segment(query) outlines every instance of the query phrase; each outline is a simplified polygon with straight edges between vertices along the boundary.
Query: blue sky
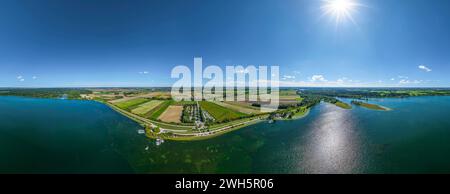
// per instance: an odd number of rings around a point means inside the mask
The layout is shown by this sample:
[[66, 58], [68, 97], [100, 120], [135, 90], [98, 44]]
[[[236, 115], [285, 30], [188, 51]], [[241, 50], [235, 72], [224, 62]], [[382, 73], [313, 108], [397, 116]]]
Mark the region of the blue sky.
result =
[[0, 5], [0, 87], [60, 87], [97, 86], [170, 86], [175, 80], [170, 78], [171, 69], [177, 65], [192, 66], [194, 57], [203, 57], [204, 65], [279, 65], [283, 86], [341, 86], [450, 87], [450, 14], [450, 0], [354, 0], [358, 5], [351, 14], [354, 20], [345, 19], [336, 24], [334, 15], [325, 14], [322, 8], [327, 2], [316, 0], [165, 0], [158, 1], [86, 0], [20, 0], [1, 0]]

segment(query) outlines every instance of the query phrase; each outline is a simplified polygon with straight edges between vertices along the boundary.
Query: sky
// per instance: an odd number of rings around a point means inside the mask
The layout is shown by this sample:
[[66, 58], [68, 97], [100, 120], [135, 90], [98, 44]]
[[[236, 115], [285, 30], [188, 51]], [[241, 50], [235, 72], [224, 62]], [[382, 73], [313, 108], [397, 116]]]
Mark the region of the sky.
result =
[[[450, 87], [450, 0], [351, 0], [351, 7], [335, 10], [328, 8], [334, 2], [316, 0], [127, 0], [1, 0], [0, 5], [0, 87], [143, 87], [170, 86], [177, 80], [170, 77], [172, 68], [178, 65], [193, 66], [194, 57], [202, 57], [204, 65], [217, 65], [221, 67], [228, 65], [279, 65], [282, 86], [371, 87]], [[342, 14], [345, 10], [351, 18], [343, 16], [337, 23], [337, 12]]]

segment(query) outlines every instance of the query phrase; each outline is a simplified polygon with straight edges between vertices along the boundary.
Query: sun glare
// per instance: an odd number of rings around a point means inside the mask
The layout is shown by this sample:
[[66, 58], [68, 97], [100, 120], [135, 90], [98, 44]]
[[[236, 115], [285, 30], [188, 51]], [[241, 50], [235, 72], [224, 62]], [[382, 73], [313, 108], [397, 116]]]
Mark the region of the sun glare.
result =
[[352, 15], [360, 5], [354, 0], [324, 0], [324, 4], [321, 8], [323, 11], [325, 15], [329, 15], [333, 17], [334, 17], [336, 24], [338, 24], [344, 22], [345, 20], [349, 20], [355, 23], [355, 22]]

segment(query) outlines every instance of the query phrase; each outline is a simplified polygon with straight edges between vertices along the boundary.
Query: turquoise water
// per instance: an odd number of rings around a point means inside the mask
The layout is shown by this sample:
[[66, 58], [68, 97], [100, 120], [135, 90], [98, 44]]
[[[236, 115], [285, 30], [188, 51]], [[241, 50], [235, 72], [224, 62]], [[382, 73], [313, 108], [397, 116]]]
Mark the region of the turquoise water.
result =
[[371, 102], [394, 109], [388, 112], [368, 110], [361, 107], [355, 107], [351, 110], [344, 110], [329, 104], [323, 103], [313, 108], [305, 119], [290, 121], [279, 121], [273, 124], [261, 123], [209, 140], [192, 142], [178, 142], [168, 141], [157, 147], [154, 140], [150, 140], [137, 133], [140, 126], [127, 118], [113, 111], [108, 107], [97, 102], [13, 97], [0, 97], [0, 172], [5, 173], [178, 173], [412, 173], [450, 173], [450, 120], [448, 116], [450, 112], [450, 97], [419, 97], [403, 99], [378, 99]]

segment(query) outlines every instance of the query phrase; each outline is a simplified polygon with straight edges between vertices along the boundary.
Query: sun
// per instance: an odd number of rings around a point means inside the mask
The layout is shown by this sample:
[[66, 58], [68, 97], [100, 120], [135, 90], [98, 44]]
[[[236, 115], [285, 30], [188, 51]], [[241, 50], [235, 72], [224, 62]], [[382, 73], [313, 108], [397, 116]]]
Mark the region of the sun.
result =
[[324, 0], [324, 4], [321, 8], [324, 14], [325, 15], [329, 15], [333, 17], [334, 17], [336, 24], [342, 23], [343, 22], [347, 20], [349, 20], [355, 23], [355, 21], [352, 15], [360, 5], [354, 0]]

